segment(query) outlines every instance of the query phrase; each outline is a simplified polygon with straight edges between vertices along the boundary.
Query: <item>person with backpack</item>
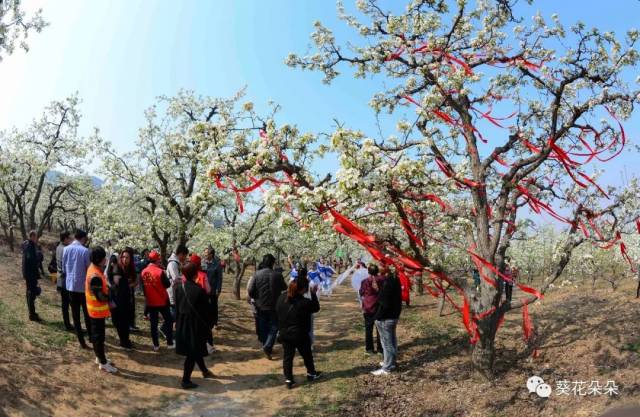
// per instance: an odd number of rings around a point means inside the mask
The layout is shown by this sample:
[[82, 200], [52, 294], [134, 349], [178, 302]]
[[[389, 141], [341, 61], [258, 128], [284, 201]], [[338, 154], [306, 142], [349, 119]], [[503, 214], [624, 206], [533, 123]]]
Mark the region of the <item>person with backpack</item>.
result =
[[278, 340], [283, 344], [283, 371], [287, 388], [292, 389], [295, 385], [293, 373], [293, 361], [296, 349], [302, 357], [307, 371], [307, 380], [313, 381], [319, 378], [321, 374], [315, 368], [309, 333], [311, 328], [311, 316], [319, 311], [320, 307], [316, 293], [318, 287], [311, 288], [311, 299], [306, 299], [305, 295], [309, 289], [309, 283], [306, 269], [302, 268], [298, 271], [298, 277], [289, 283], [287, 291], [279, 296], [276, 306], [276, 310], [279, 333]]
[[[169, 278], [170, 285], [166, 290], [168, 295], [170, 311], [174, 321], [175, 321], [175, 309], [174, 290], [182, 281], [182, 277], [181, 268], [189, 254], [189, 249], [183, 244], [177, 246], [176, 250], [171, 254], [168, 260], [166, 272], [166, 276]], [[150, 257], [150, 261], [153, 262], [151, 259]]]
[[145, 296], [146, 308], [149, 314], [149, 318], [151, 334], [154, 352], [159, 351], [158, 327], [159, 315], [162, 315], [164, 322], [161, 329], [167, 340], [167, 347], [171, 349], [175, 347], [173, 341], [173, 325], [174, 321], [173, 316], [170, 311], [168, 288], [172, 285], [164, 270], [161, 266], [162, 258], [159, 252], [152, 250], [149, 255], [150, 264], [142, 271], [141, 277]]
[[256, 307], [257, 313], [259, 333], [259, 339], [263, 346], [263, 352], [270, 361], [272, 358], [273, 347], [275, 343], [278, 330], [278, 323], [275, 309], [277, 300], [282, 292], [288, 288], [281, 273], [274, 271], [275, 262], [275, 258], [271, 253], [264, 256], [261, 264], [262, 268], [255, 273], [255, 277], [249, 290], [249, 295], [254, 301]]
[[204, 358], [208, 353], [206, 344], [211, 331], [211, 321], [209, 317], [209, 302], [207, 294], [196, 281], [198, 274], [198, 268], [196, 264], [189, 262], [182, 268], [184, 279], [183, 284], [176, 287], [174, 295], [176, 303], [176, 353], [185, 357], [181, 387], [185, 389], [196, 389], [198, 385], [191, 381], [191, 375], [196, 363], [200, 369], [204, 378], [214, 378], [213, 374], [206, 366]]

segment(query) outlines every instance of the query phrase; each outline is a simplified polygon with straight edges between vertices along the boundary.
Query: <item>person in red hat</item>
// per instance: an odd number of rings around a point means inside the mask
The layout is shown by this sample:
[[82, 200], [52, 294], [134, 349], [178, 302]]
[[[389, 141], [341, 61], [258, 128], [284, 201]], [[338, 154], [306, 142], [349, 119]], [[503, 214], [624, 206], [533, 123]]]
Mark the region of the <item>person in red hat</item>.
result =
[[151, 328], [151, 334], [153, 345], [153, 350], [157, 352], [159, 350], [158, 327], [159, 315], [162, 315], [164, 321], [161, 330], [166, 337], [168, 348], [174, 348], [173, 339], [173, 318], [170, 311], [169, 302], [169, 297], [167, 291], [171, 284], [164, 270], [161, 265], [162, 259], [160, 253], [154, 250], [149, 253], [149, 264], [141, 273], [141, 280], [142, 280], [146, 304], [149, 315]]
[[[202, 258], [196, 254], [192, 254], [189, 259], [189, 262], [195, 265], [197, 269], [197, 273], [195, 283], [203, 289], [207, 295], [209, 300], [208, 309], [209, 313], [207, 319], [210, 323], [214, 323], [213, 317], [216, 306], [212, 305], [211, 299], [212, 289], [206, 272], [202, 270]], [[213, 353], [215, 350], [213, 344], [213, 336], [212, 334], [213, 326], [211, 326], [209, 337], [207, 339], [207, 350], [209, 354]], [[183, 281], [187, 279], [183, 277]]]

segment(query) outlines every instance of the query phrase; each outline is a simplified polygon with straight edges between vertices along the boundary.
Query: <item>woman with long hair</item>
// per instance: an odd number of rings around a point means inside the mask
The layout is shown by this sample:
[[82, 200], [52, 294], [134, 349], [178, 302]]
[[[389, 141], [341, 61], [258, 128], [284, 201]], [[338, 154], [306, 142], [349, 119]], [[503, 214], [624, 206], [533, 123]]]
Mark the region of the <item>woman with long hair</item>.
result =
[[307, 271], [304, 267], [298, 271], [298, 277], [288, 285], [288, 289], [279, 298], [276, 305], [276, 313], [278, 318], [279, 334], [279, 340], [283, 346], [283, 371], [287, 388], [292, 389], [295, 384], [293, 373], [293, 361], [296, 349], [303, 358], [307, 373], [307, 379], [312, 382], [320, 377], [320, 372], [316, 371], [313, 358], [310, 335], [311, 325], [311, 316], [319, 311], [320, 307], [316, 293], [317, 287], [311, 288], [311, 300], [304, 297], [309, 288], [309, 282], [307, 278]]
[[131, 315], [131, 292], [132, 290], [130, 285], [131, 279], [135, 279], [136, 275], [135, 266], [133, 260], [133, 248], [126, 247], [109, 265], [107, 269], [107, 275], [111, 289], [111, 297], [112, 305], [111, 314], [113, 324], [117, 331], [120, 341], [120, 346], [126, 349], [132, 349], [133, 345], [130, 339]]
[[213, 374], [206, 366], [204, 359], [207, 354], [207, 340], [211, 332], [211, 322], [209, 312], [209, 303], [207, 293], [196, 283], [198, 268], [194, 263], [188, 262], [182, 269], [184, 280], [183, 285], [177, 286], [175, 291], [176, 313], [176, 331], [175, 335], [176, 347], [176, 353], [185, 357], [181, 386], [185, 389], [192, 389], [198, 386], [191, 381], [191, 375], [196, 363], [200, 369], [204, 378], [214, 378]]

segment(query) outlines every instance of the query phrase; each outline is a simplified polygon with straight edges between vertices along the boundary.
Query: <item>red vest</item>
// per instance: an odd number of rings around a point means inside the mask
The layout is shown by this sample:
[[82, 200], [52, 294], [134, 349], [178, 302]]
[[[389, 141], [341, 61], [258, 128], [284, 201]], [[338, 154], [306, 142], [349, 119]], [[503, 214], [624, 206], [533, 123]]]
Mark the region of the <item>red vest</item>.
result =
[[162, 275], [165, 271], [156, 264], [151, 263], [142, 271], [141, 276], [147, 306], [154, 307], [163, 307], [169, 304], [169, 299], [167, 291], [162, 282]]

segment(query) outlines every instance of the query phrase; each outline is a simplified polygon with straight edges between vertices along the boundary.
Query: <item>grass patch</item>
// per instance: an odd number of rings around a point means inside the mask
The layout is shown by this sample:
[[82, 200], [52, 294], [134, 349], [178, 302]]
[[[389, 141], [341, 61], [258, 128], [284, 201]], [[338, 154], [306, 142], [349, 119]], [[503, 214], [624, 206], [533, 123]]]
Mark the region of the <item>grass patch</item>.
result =
[[31, 326], [19, 318], [20, 314], [26, 314], [26, 311], [16, 311], [4, 302], [0, 300], [0, 328], [8, 333], [9, 337], [19, 340], [24, 340], [28, 341], [34, 346], [45, 349], [57, 349], [63, 347], [74, 338], [73, 334], [66, 331], [61, 321], [47, 321]]
[[9, 336], [16, 338], [20, 337], [24, 332], [24, 322], [18, 319], [15, 313], [11, 310], [7, 304], [0, 300], [0, 327], [3, 331], [7, 331]]
[[629, 343], [624, 346], [621, 350], [625, 351], [629, 351], [637, 353], [640, 353], [640, 342], [635, 342], [637, 343]]

